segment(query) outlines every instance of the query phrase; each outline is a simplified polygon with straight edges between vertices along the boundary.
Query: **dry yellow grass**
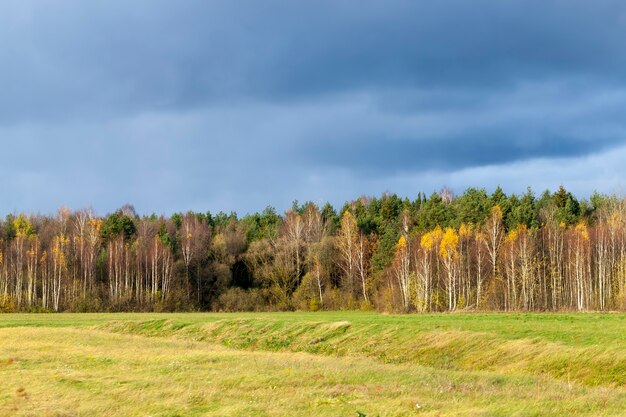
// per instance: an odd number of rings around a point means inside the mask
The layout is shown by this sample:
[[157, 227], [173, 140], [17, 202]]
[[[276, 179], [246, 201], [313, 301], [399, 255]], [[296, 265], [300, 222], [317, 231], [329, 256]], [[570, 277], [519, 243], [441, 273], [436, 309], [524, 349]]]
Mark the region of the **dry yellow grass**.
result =
[[[610, 385], [590, 386], [545, 375], [533, 375], [500, 369], [467, 371], [420, 366], [410, 363], [390, 364], [362, 357], [337, 357], [298, 352], [278, 352], [235, 350], [204, 341], [176, 337], [146, 337], [141, 335], [112, 333], [92, 328], [53, 327], [17, 327], [0, 329], [0, 416], [143, 416], [356, 416], [359, 411], [369, 417], [386, 416], [624, 416], [626, 394], [623, 387]], [[335, 331], [338, 325], [329, 324]]]

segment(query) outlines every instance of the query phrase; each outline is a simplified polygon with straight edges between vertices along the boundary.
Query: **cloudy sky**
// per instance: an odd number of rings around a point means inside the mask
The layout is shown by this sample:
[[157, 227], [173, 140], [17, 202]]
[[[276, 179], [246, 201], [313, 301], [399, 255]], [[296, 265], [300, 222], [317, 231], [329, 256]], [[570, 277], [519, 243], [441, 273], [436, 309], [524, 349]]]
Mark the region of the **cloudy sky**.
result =
[[282, 211], [295, 199], [338, 204], [363, 194], [376, 195], [387, 191], [414, 198], [419, 190], [430, 194], [445, 185], [460, 193], [470, 185], [493, 190], [499, 183], [508, 193], [565, 186], [583, 197], [594, 191], [623, 193], [626, 175], [626, 9], [625, 1], [352, 0], [277, 1], [147, 0], [68, 1], [3, 0], [0, 9], [0, 211], [54, 212], [62, 204], [76, 209], [90, 205], [103, 215], [129, 201], [142, 213], [196, 210], [251, 212], [271, 205]]

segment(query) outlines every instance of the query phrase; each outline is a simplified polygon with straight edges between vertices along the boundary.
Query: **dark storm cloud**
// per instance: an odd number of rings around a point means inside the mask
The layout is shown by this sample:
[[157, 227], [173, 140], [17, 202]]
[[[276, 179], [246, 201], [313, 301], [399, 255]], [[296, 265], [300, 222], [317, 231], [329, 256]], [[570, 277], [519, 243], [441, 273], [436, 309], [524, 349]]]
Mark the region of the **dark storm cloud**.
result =
[[439, 140], [427, 139], [417, 141], [409, 139], [365, 140], [355, 146], [339, 141], [316, 148], [312, 155], [319, 157], [320, 152], [328, 156], [327, 163], [334, 165], [346, 165], [358, 168], [359, 172], [374, 176], [381, 175], [381, 171], [388, 173], [424, 171], [429, 170], [440, 170], [453, 171], [470, 167], [501, 164], [534, 158], [559, 158], [576, 157], [604, 150], [618, 143], [616, 139], [599, 142], [566, 138], [545, 138], [530, 144], [512, 139], [503, 132], [481, 132], [478, 139], [470, 133], [464, 136], [447, 137]]
[[[619, 2], [553, 2], [451, 1], [429, 2], [403, 1], [324, 1], [306, 2], [264, 1], [160, 1], [54, 2], [13, 1], [2, 18], [2, 68], [4, 117], [37, 116], [37, 112], [71, 112], [86, 108], [94, 112], [123, 111], [153, 107], [183, 107], [251, 96], [263, 99], [305, 99], [311, 95], [386, 88], [433, 87], [490, 89], [507, 86], [520, 80], [579, 76], [600, 78], [603, 83], [622, 81], [625, 68], [625, 7]], [[56, 102], [64, 106], [49, 106]]]
[[[322, 198], [348, 199], [361, 192], [375, 193], [386, 182], [407, 185], [407, 178], [436, 171], [449, 172], [542, 159], [579, 158], [620, 149], [626, 140], [623, 113], [626, 100], [626, 5], [620, 1], [522, 1], [480, 0], [296, 1], [114, 0], [103, 2], [12, 0], [0, 5], [0, 137], [6, 155], [28, 155], [8, 158], [0, 170], [6, 180], [0, 191], [13, 197], [0, 209], [48, 210], [61, 202], [77, 205], [87, 202], [107, 210], [128, 199], [139, 203], [145, 211], [194, 208], [261, 209], [267, 204], [282, 204], [306, 190]], [[324, 192], [342, 176], [342, 188]], [[415, 187], [441, 186], [426, 179]], [[539, 180], [528, 173], [528, 185]], [[260, 192], [270, 181], [277, 185]]]

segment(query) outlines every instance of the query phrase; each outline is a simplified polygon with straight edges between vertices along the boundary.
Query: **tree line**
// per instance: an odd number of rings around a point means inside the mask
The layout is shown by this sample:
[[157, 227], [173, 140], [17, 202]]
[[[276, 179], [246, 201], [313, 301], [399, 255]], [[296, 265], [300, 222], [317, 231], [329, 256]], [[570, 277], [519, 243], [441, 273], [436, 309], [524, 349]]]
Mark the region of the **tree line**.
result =
[[618, 196], [594, 194], [588, 199], [578, 199], [562, 186], [555, 192], [546, 191], [537, 198], [531, 189], [521, 195], [506, 195], [500, 187], [489, 195], [484, 189], [470, 188], [458, 197], [446, 188], [428, 197], [420, 192], [414, 200], [391, 194], [357, 198], [336, 211], [330, 204], [297, 203], [281, 216], [270, 206], [262, 212], [239, 217], [236, 213], [177, 213], [171, 216], [139, 216], [129, 204], [106, 216], [97, 216], [90, 208], [74, 211], [62, 207], [54, 216], [10, 214], [0, 224], [0, 311], [130, 311], [375, 309], [400, 312], [424, 312], [468, 310], [493, 311], [626, 310], [626, 201]]

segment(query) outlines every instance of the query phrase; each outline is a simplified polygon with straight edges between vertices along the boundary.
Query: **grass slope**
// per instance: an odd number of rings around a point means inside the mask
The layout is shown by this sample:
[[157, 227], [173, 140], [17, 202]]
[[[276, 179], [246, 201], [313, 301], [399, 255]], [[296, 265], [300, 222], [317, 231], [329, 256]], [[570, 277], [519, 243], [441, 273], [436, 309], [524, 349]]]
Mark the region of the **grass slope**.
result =
[[0, 415], [15, 416], [291, 416], [295, 415], [356, 416], [358, 411], [370, 416], [531, 416], [556, 415], [622, 416], [626, 407], [626, 315], [573, 314], [499, 314], [392, 316], [352, 312], [323, 313], [219, 314], [110, 314], [0, 315]]

